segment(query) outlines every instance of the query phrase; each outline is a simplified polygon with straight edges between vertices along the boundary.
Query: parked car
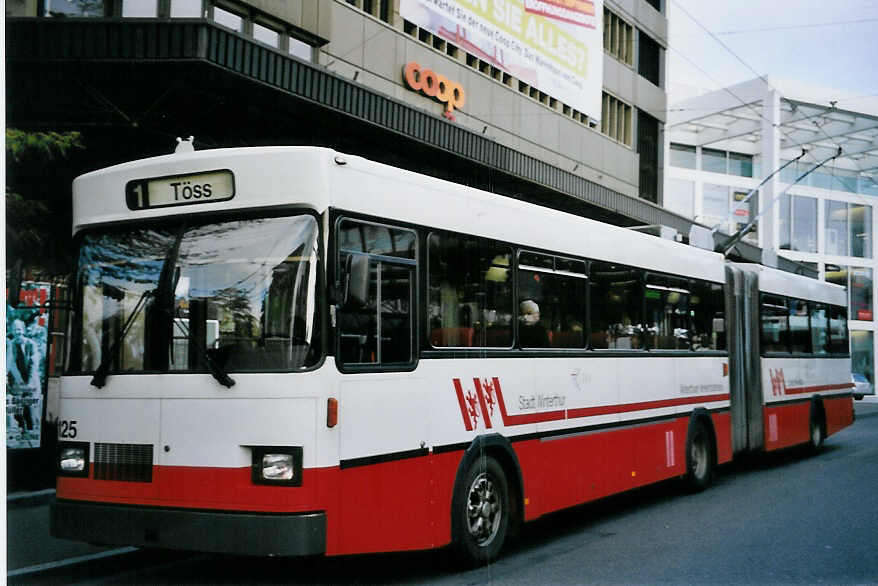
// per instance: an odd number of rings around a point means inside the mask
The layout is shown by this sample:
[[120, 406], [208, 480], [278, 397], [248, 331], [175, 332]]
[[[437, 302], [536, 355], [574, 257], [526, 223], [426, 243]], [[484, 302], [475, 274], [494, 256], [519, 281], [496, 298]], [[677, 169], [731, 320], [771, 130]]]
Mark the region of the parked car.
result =
[[863, 399], [864, 395], [874, 395], [875, 391], [874, 387], [866, 378], [862, 373], [852, 373], [852, 379], [854, 384], [853, 395], [856, 400], [860, 400]]

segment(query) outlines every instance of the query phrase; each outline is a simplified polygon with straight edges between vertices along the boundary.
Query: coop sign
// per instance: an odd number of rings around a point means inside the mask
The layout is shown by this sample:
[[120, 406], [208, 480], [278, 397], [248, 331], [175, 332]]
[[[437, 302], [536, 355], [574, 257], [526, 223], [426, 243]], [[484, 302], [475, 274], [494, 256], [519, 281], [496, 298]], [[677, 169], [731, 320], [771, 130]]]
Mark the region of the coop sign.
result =
[[234, 176], [230, 170], [216, 170], [201, 173], [141, 179], [128, 182], [125, 190], [126, 202], [130, 210], [139, 210], [160, 207], [218, 202], [233, 199], [235, 192]]
[[461, 85], [429, 69], [423, 68], [416, 62], [412, 61], [406, 64], [403, 69], [403, 77], [406, 85], [412, 90], [423, 94], [445, 105], [443, 116], [454, 121], [454, 110], [462, 108], [465, 102], [465, 91]]

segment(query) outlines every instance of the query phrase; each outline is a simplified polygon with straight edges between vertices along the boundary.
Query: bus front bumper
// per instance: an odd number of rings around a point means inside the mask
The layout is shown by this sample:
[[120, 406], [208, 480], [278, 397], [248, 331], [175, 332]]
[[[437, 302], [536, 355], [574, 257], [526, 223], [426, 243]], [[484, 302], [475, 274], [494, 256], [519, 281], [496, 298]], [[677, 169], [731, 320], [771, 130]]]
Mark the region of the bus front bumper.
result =
[[326, 518], [324, 513], [290, 514], [180, 510], [63, 500], [57, 500], [50, 506], [50, 532], [53, 537], [83, 541], [106, 545], [125, 545], [221, 553], [264, 556], [302, 556], [324, 554], [326, 547]]

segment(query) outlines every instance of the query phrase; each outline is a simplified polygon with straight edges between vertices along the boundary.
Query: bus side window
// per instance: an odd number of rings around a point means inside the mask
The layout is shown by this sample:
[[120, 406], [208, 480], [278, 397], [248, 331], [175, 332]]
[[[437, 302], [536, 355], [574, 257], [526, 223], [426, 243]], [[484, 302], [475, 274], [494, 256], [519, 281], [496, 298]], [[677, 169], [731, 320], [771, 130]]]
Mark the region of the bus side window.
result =
[[518, 334], [520, 346], [524, 348], [584, 348], [585, 288], [587, 280], [586, 265], [584, 261], [530, 252], [521, 251], [518, 260], [518, 288], [517, 293], [519, 312]]
[[339, 252], [338, 257], [339, 283], [344, 284], [345, 299], [338, 310], [338, 358], [340, 362], [350, 366], [410, 364], [414, 357], [413, 317], [416, 265], [416, 236], [415, 231], [344, 219], [339, 222], [338, 234]]
[[824, 355], [830, 353], [830, 345], [829, 324], [827, 306], [821, 303], [810, 302], [810, 327], [812, 348], [814, 353], [820, 355]]
[[725, 350], [726, 346], [725, 342], [724, 295], [723, 285], [694, 279], [691, 283], [690, 310], [692, 318], [692, 349], [696, 351]]
[[691, 325], [689, 311], [690, 295], [689, 284], [686, 279], [650, 274], [647, 279], [646, 287], [644, 293], [645, 298], [647, 327], [646, 334], [648, 347], [652, 349], [685, 350], [690, 348]]
[[789, 334], [787, 300], [782, 297], [771, 295], [763, 295], [760, 308], [761, 330], [761, 352], [789, 352]]
[[829, 307], [830, 315], [830, 350], [832, 354], [841, 355], [849, 354], [849, 344], [847, 324], [847, 311], [845, 307], [832, 305]]
[[511, 247], [486, 239], [449, 234], [431, 233], [428, 239], [428, 302], [427, 313], [429, 342], [432, 347], [484, 347], [511, 348], [513, 339], [512, 320], [512, 292]]
[[595, 261], [590, 264], [590, 346], [595, 349], [643, 349], [642, 334], [643, 271], [625, 266]]
[[791, 348], [792, 353], [797, 354], [806, 354], [811, 353], [811, 336], [809, 330], [810, 319], [807, 302], [799, 299], [789, 299], [789, 325]]

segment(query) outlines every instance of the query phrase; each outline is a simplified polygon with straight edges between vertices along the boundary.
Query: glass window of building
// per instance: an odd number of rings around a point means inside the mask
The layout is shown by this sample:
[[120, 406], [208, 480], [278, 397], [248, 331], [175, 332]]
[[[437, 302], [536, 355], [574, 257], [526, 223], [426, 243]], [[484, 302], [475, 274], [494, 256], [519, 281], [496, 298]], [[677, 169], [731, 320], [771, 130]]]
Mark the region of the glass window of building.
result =
[[[754, 193], [746, 202], [744, 202], [751, 190], [746, 188], [732, 188], [732, 214], [735, 224], [735, 231], [740, 230], [744, 228], [758, 212], [758, 192]], [[755, 242], [758, 238], [758, 232], [755, 226], [746, 236], [747, 239]]]
[[778, 199], [777, 205], [778, 207], [778, 245], [780, 249], [789, 250], [791, 246], [791, 207], [790, 196], [787, 194], [782, 194]]
[[729, 174], [745, 177], [753, 177], [754, 168], [753, 163], [753, 156], [734, 152], [728, 152], [728, 170]]
[[848, 207], [848, 213], [850, 236], [850, 255], [855, 257], [864, 258], [872, 258], [872, 248], [871, 244], [872, 226], [872, 206], [861, 204], [850, 204]]
[[866, 174], [860, 174], [858, 181], [858, 185], [857, 189], [858, 193], [866, 195], [873, 195], [878, 196], [878, 182], [874, 176]]
[[45, 15], [54, 17], [58, 16], [67, 17], [103, 17], [105, 14], [105, 5], [110, 5], [112, 2], [104, 2], [100, 0], [81, 1], [59, 0], [45, 0], [43, 6]]
[[244, 19], [240, 16], [217, 6], [214, 9], [214, 21], [219, 24], [235, 30], [237, 32], [243, 32]]
[[664, 195], [664, 207], [672, 211], [689, 218], [694, 217], [694, 203], [695, 185], [693, 181], [675, 178], [670, 178], [667, 182], [667, 189]]
[[170, 16], [173, 18], [198, 18], [202, 16], [202, 0], [171, 0], [170, 9]]
[[854, 320], [873, 321], [873, 316], [872, 290], [873, 286], [872, 269], [868, 268], [855, 268], [851, 267], [850, 272], [849, 296], [850, 319]]
[[705, 183], [703, 187], [702, 210], [702, 214], [723, 221], [727, 219], [729, 212], [729, 190], [728, 186]]
[[671, 166], [693, 169], [696, 169], [696, 148], [692, 146], [674, 143], [671, 143], [670, 148], [670, 162]]
[[853, 372], [861, 374], [872, 384], [875, 385], [874, 376], [873, 335], [871, 331], [850, 331], [850, 337], [851, 367]]
[[289, 37], [289, 53], [298, 58], [307, 61], [313, 61], [313, 50], [312, 46], [305, 43], [298, 39], [293, 37]]
[[158, 0], [124, 0], [122, 6], [122, 17], [139, 17], [154, 18], [158, 16]]
[[825, 203], [825, 225], [826, 231], [825, 235], [826, 247], [825, 253], [830, 255], [849, 256], [848, 210], [847, 203], [842, 202], [827, 200]]
[[638, 29], [639, 46], [638, 53], [638, 71], [640, 75], [655, 85], [660, 87], [660, 61], [661, 49], [658, 43], [641, 30]]
[[717, 173], [727, 173], [727, 153], [724, 151], [706, 148], [702, 148], [702, 170]]
[[817, 252], [817, 200], [813, 198], [800, 196], [794, 196], [793, 201], [793, 210], [792, 226], [793, 230], [792, 239], [792, 249], [805, 252]]
[[279, 47], [281, 37], [279, 32], [261, 24], [257, 23], [253, 23], [253, 38], [260, 42], [275, 48]]

